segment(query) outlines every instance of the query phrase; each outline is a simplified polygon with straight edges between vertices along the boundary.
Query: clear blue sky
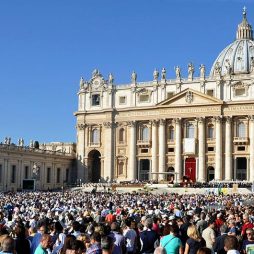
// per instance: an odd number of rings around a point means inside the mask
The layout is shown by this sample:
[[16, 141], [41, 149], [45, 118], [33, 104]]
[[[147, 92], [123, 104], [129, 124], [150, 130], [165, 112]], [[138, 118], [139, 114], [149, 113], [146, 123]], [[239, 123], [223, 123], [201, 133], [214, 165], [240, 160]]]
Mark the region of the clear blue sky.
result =
[[77, 109], [77, 93], [79, 86], [79, 80], [82, 75], [86, 80], [90, 78], [93, 69], [98, 68], [106, 78], [110, 71], [115, 75], [115, 83], [128, 83], [133, 69], [138, 73], [138, 81], [151, 81], [154, 68], [167, 68], [167, 78], [174, 78], [174, 66], [180, 65], [184, 74], [188, 63], [192, 61], [198, 71], [198, 66], [202, 63], [207, 66], [207, 73], [221, 50], [235, 39], [237, 24], [242, 20], [242, 8], [246, 4], [249, 22], [254, 25], [254, 2], [249, 0], [127, 0], [0, 0], [0, 92], [1, 96], [0, 105], [1, 112], [0, 123], [0, 141], [6, 136], [12, 137], [12, 141], [16, 143], [18, 138], [23, 137], [27, 145], [30, 139], [46, 142], [56, 141], [71, 142], [76, 142], [75, 118], [72, 113]]

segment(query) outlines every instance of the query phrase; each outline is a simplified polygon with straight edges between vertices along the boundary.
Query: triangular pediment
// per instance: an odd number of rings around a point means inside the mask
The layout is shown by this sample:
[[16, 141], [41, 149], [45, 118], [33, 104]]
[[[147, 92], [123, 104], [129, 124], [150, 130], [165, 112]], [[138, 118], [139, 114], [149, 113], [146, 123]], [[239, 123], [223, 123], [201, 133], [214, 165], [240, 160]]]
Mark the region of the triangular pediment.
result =
[[159, 106], [167, 106], [171, 107], [188, 106], [207, 105], [212, 104], [210, 105], [218, 104], [223, 104], [223, 101], [214, 97], [202, 93], [194, 90], [192, 89], [185, 89], [185, 90], [177, 94], [170, 98], [163, 101], [156, 105]]

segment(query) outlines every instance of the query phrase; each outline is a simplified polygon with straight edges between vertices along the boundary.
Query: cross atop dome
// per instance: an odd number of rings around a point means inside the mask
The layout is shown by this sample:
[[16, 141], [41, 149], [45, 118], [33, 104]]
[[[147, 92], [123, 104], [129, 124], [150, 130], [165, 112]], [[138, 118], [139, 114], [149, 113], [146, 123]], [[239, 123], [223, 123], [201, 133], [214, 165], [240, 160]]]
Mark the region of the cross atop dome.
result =
[[242, 22], [238, 25], [238, 29], [236, 35], [236, 39], [239, 40], [244, 39], [248, 39], [253, 40], [253, 33], [252, 26], [248, 23], [247, 18], [247, 9], [244, 5], [243, 10], [243, 18]]

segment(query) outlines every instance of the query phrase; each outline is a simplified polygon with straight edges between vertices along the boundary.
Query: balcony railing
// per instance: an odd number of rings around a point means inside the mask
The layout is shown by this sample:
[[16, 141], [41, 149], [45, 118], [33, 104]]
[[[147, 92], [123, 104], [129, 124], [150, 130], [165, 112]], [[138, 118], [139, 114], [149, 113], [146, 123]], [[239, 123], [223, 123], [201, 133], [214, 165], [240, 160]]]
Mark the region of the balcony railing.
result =
[[90, 142], [90, 146], [96, 147], [100, 146], [100, 142]]
[[169, 144], [174, 144], [175, 142], [175, 140], [173, 139], [168, 139], [167, 142]]
[[234, 137], [233, 139], [233, 143], [245, 143], [245, 144], [249, 142], [249, 138], [247, 137]]
[[138, 140], [137, 143], [137, 145], [142, 146], [147, 146], [151, 145], [151, 141], [149, 140]]
[[211, 143], [215, 142], [215, 138], [207, 138], [207, 142], [210, 143]]

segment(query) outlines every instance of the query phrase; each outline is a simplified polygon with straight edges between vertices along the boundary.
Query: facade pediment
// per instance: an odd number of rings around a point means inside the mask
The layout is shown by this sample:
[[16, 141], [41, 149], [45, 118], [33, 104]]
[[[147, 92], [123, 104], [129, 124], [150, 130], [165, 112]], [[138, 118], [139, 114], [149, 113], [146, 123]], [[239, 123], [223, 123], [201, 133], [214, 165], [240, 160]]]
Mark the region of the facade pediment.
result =
[[187, 89], [177, 94], [170, 98], [165, 100], [158, 104], [156, 105], [159, 106], [167, 106], [172, 107], [187, 106], [206, 105], [223, 104], [223, 101], [214, 97], [201, 93], [191, 89]]

